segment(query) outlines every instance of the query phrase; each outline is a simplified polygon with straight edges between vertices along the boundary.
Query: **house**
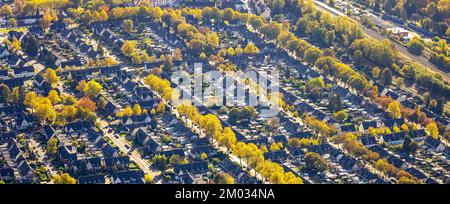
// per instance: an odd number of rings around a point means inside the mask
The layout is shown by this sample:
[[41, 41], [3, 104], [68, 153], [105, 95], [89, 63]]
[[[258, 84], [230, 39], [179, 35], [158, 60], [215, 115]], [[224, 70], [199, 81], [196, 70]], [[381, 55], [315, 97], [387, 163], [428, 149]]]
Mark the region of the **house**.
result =
[[424, 181], [429, 177], [427, 176], [422, 172], [414, 167], [410, 167], [406, 169], [406, 172], [410, 173], [413, 176], [418, 179], [422, 181]]
[[69, 67], [81, 67], [83, 64], [81, 60], [79, 59], [71, 59], [73, 60], [58, 61], [58, 63], [54, 64], [58, 67], [64, 68]]
[[170, 159], [171, 156], [176, 155], [181, 156], [179, 157], [183, 158], [185, 157], [185, 153], [183, 149], [175, 149], [173, 150], [168, 150], [160, 152], [159, 154], [163, 155], [168, 159]]
[[34, 80], [34, 82], [33, 80], [35, 86], [40, 87], [44, 85], [46, 83], [47, 83], [43, 76], [41, 75], [43, 74], [37, 74], [36, 76], [35, 74]]
[[223, 160], [222, 161], [219, 165], [223, 170], [230, 174], [236, 179], [238, 183], [245, 184], [256, 184], [257, 182], [257, 180], [253, 177], [250, 176], [247, 172], [243, 171], [241, 167], [237, 164], [232, 161], [228, 158], [227, 158]]
[[102, 170], [101, 159], [100, 157], [93, 157], [93, 158], [78, 160], [71, 162], [70, 171], [72, 174], [77, 176], [84, 175], [91, 175], [97, 173], [98, 173]]
[[430, 177], [424, 182], [427, 184], [442, 184], [434, 178]]
[[7, 70], [0, 70], [0, 80], [5, 80], [9, 78], [9, 75]]
[[356, 126], [354, 124], [342, 125], [336, 124], [337, 128], [336, 128], [338, 132], [339, 135], [343, 133], [351, 133], [356, 132]]
[[39, 36], [42, 36], [44, 33], [44, 31], [41, 26], [31, 26], [33, 27], [29, 27], [28, 30], [31, 34]]
[[260, 146], [264, 145], [269, 146], [268, 138], [266, 137], [260, 137], [256, 139], [250, 139], [242, 141], [243, 142], [247, 144], [253, 143], [254, 144], [258, 146]]
[[36, 24], [42, 19], [43, 15], [31, 15], [27, 16], [19, 16], [16, 18], [18, 26], [24, 26]]
[[139, 128], [135, 128], [130, 134], [134, 139], [134, 144], [138, 145], [142, 145], [146, 143], [150, 138], [149, 134], [144, 131], [143, 129]]
[[1, 167], [0, 170], [0, 180], [2, 180], [6, 182], [10, 182], [14, 180], [15, 179], [14, 172], [13, 168], [9, 167]]
[[375, 137], [373, 136], [365, 135], [367, 136], [364, 136], [360, 137], [360, 140], [362, 144], [366, 147], [371, 147], [375, 145], [377, 145], [377, 141]]
[[281, 135], [274, 135], [276, 136], [272, 136], [273, 142], [278, 143], [282, 143], [284, 147], [285, 146], [287, 146], [285, 145], [289, 142], [288, 141], [286, 137], [287, 136]]
[[379, 145], [375, 145], [375, 146], [370, 147], [370, 150], [379, 154], [380, 158], [384, 158], [390, 155], [390, 153], [388, 152], [380, 146]]
[[399, 128], [404, 124], [404, 119], [402, 118], [397, 118], [399, 119], [394, 119], [384, 120], [383, 123], [385, 127], [388, 127], [392, 129], [395, 126]]
[[127, 156], [122, 156], [120, 157], [113, 157], [107, 158], [104, 160], [105, 166], [105, 170], [111, 172], [124, 170], [128, 169], [128, 168], [130, 164], [130, 158]]
[[145, 183], [144, 178], [144, 172], [141, 170], [127, 170], [125, 171], [115, 172], [111, 174], [111, 180], [112, 184], [143, 184]]
[[27, 77], [31, 77], [35, 75], [35, 71], [34, 67], [30, 66], [26, 66], [28, 67], [18, 67], [13, 69], [14, 77], [17, 78]]
[[201, 156], [204, 152], [208, 157], [208, 158], [217, 155], [217, 150], [215, 149], [210, 145], [207, 145], [203, 146], [199, 146], [192, 149], [191, 149], [190, 153], [192, 157], [196, 159], [200, 159]]
[[423, 129], [418, 129], [420, 130], [415, 130], [411, 131], [410, 136], [414, 141], [419, 142], [425, 140], [427, 136], [426, 131]]
[[267, 19], [269, 19], [271, 15], [271, 9], [265, 4], [264, 0], [252, 0], [253, 3], [256, 9], [257, 13]]
[[147, 88], [141, 87], [137, 87], [135, 90], [135, 94], [137, 95], [139, 100], [142, 101], [152, 101], [153, 99], [153, 95], [149, 89]]
[[3, 59], [11, 55], [10, 51], [7, 49], [6, 45], [2, 45], [4, 46], [0, 46], [0, 59]]
[[120, 66], [114, 66], [110, 67], [102, 67], [98, 69], [101, 71], [99, 71], [102, 76], [115, 76], [120, 72], [121, 68]]
[[431, 150], [437, 152], [441, 152], [445, 150], [445, 146], [439, 139], [435, 139], [431, 137], [427, 137], [425, 140], [425, 145]]
[[13, 89], [15, 87], [19, 87], [24, 85], [24, 78], [13, 78], [5, 80], [2, 82], [9, 87], [11, 89]]
[[[338, 162], [342, 159], [344, 155], [340, 150], [332, 148], [332, 149], [329, 150], [329, 153], [331, 157], [332, 158], [336, 161]], [[317, 152], [320, 154], [322, 153]]]
[[357, 160], [354, 159], [348, 156], [343, 156], [338, 162], [343, 168], [351, 172], [352, 172], [356, 171], [359, 167]]
[[77, 182], [79, 184], [105, 184], [105, 176], [104, 174], [100, 174], [98, 175], [88, 176], [84, 176], [78, 177]]
[[288, 157], [288, 155], [285, 150], [281, 150], [277, 151], [269, 152], [264, 153], [264, 157], [266, 160], [270, 160], [274, 162], [281, 162], [279, 163], [286, 161], [286, 160]]
[[328, 144], [319, 144], [321, 145], [314, 146], [311, 148], [311, 152], [315, 152], [321, 155], [325, 154], [329, 152], [334, 149]]
[[446, 159], [450, 159], [450, 147], [446, 147], [444, 151], [444, 155], [448, 158]]
[[182, 2], [185, 7], [200, 8], [211, 7], [215, 7], [215, 3], [214, 1], [204, 0], [195, 0], [191, 1], [184, 1]]
[[51, 125], [48, 125], [44, 126], [43, 130], [45, 135], [45, 139], [47, 140], [54, 136], [56, 131], [55, 130]]
[[357, 172], [358, 176], [359, 175], [367, 181], [367, 183], [374, 183], [379, 179], [378, 175], [369, 171], [368, 169], [364, 168], [360, 168]]
[[106, 158], [117, 157], [119, 156], [120, 152], [119, 148], [115, 147], [112, 147], [110, 144], [106, 144], [108, 145], [105, 145], [102, 149], [103, 156]]
[[124, 84], [123, 85], [124, 90], [125, 94], [132, 94], [134, 90], [137, 86], [137, 84], [130, 80], [128, 81]]
[[161, 151], [161, 147], [159, 143], [156, 142], [153, 138], [149, 137], [149, 140], [144, 144], [143, 151], [147, 154], [155, 154], [160, 151]]
[[394, 133], [382, 135], [382, 137], [381, 137], [384, 142], [389, 145], [395, 145], [402, 144], [404, 141], [406, 136], [405, 132], [401, 132], [397, 133]]
[[35, 176], [36, 178], [36, 173], [34, 169], [29, 165], [28, 160], [27, 162], [24, 158], [17, 166], [19, 171], [19, 173], [23, 180], [24, 178], [28, 180], [34, 180]]
[[179, 1], [177, 0], [152, 0], [151, 3], [152, 7], [162, 7], [173, 6]]
[[150, 124], [152, 120], [150, 116], [147, 114], [143, 114], [141, 115], [135, 115], [126, 117], [122, 117], [121, 119], [122, 125], [126, 126], [131, 125], [139, 125]]
[[359, 127], [359, 131], [364, 133], [368, 133], [368, 129], [371, 128], [377, 128], [379, 127], [379, 123], [376, 121], [365, 121], [364, 123], [363, 121]]
[[185, 164], [179, 164], [175, 166], [174, 171], [175, 174], [180, 175], [187, 173], [196, 174], [203, 174], [208, 172], [208, 163], [205, 161], [200, 161], [202, 162], [197, 162]]
[[65, 163], [77, 160], [77, 155], [76, 148], [72, 146], [65, 146], [67, 145], [60, 144], [58, 147], [58, 159], [63, 162]]
[[108, 115], [115, 115], [115, 112], [119, 109], [117, 105], [114, 103], [110, 101], [108, 101], [106, 105], [105, 110]]
[[10, 66], [11, 67], [17, 68], [18, 67], [23, 67], [23, 66], [25, 63], [20, 57], [15, 54], [13, 54], [8, 56], [7, 56], [6, 60], [6, 64]]
[[402, 169], [406, 169], [408, 167], [407, 163], [402, 160], [399, 158], [395, 156], [391, 155], [389, 155], [387, 159], [388, 162], [393, 165], [397, 168]]
[[22, 112], [17, 117], [15, 123], [17, 129], [20, 130], [25, 130], [34, 126], [34, 124], [35, 124], [33, 120], [34, 118], [32, 116], [28, 116], [28, 115]]
[[92, 127], [92, 123], [84, 121], [77, 121], [75, 122], [74, 122], [67, 124], [65, 129], [67, 133], [73, 133], [78, 132], [84, 129], [86, 129], [90, 127]]
[[69, 71], [69, 77], [77, 81], [91, 79], [93, 78], [93, 69], [92, 69], [86, 68], [88, 69], [83, 69], [73, 70]]
[[0, 135], [0, 142], [2, 142], [2, 143], [10, 141], [11, 139], [15, 139], [17, 137], [16, 133], [11, 131], [12, 132], [4, 132], [1, 134]]

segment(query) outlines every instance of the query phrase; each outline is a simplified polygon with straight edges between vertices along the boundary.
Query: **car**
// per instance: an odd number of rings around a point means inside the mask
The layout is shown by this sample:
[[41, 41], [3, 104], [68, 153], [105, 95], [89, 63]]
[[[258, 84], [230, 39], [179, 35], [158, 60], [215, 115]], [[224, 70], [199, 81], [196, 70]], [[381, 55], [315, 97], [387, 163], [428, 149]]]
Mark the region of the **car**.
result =
[[127, 144], [125, 144], [125, 148], [128, 149], [130, 149], [130, 146]]

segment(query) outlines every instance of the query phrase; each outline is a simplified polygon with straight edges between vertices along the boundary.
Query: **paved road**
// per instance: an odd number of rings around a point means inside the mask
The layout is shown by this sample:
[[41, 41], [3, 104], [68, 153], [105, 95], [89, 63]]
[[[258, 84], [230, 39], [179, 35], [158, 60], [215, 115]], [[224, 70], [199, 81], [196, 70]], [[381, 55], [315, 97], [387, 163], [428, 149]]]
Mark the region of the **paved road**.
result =
[[29, 141], [33, 149], [36, 154], [38, 161], [39, 161], [44, 165], [51, 177], [50, 176], [50, 181], [47, 183], [52, 184], [53, 182], [53, 177], [57, 175], [58, 174], [57, 171], [53, 165], [46, 160], [46, 156], [45, 151], [41, 144], [38, 143], [34, 138], [30, 138]]
[[[150, 174], [154, 179], [162, 173], [158, 171], [154, 171], [150, 169], [150, 165], [147, 160], [143, 159], [141, 155], [135, 150], [134, 149], [130, 155], [129, 153], [131, 145], [122, 137], [119, 136], [117, 139], [113, 134], [114, 132], [109, 133], [109, 123], [100, 117], [98, 117], [96, 121], [100, 123], [101, 128], [105, 133], [104, 137], [105, 136], [107, 136], [113, 143], [116, 146], [123, 152], [129, 155], [130, 159], [136, 163], [140, 169], [144, 171], [145, 174]], [[58, 87], [61, 92], [61, 94], [69, 94], [65, 91], [62, 80], [58, 83]]]
[[[157, 93], [154, 90], [150, 89], [153, 93], [156, 96], [161, 99], [162, 102], [168, 106], [172, 107], [171, 110], [172, 113], [183, 122], [185, 123], [186, 127], [189, 127], [193, 132], [198, 134], [200, 138], [201, 137], [207, 137], [203, 130], [194, 125], [194, 124], [191, 120], [186, 117], [182, 117], [182, 116], [178, 111], [177, 109], [172, 106], [169, 102], [164, 99]], [[219, 146], [215, 143], [213, 143], [213, 147], [221, 151], [227, 155], [230, 160], [243, 166], [248, 167], [248, 165], [245, 161], [241, 160], [237, 157], [226, 150], [226, 148]], [[262, 180], [263, 176], [256, 172], [256, 170], [252, 168], [248, 168], [249, 172], [253, 172], [256, 178]], [[143, 85], [147, 87], [148, 87], [145, 83], [143, 78], [139, 77], [136, 79]]]
[[[402, 54], [414, 61], [418, 62], [425, 66], [442, 75], [444, 80], [450, 82], [450, 73], [447, 73], [441, 70], [436, 66], [434, 64], [430, 63], [426, 57], [422, 56], [417, 56], [410, 53], [405, 46], [382, 35], [378, 32], [370, 28], [365, 27], [361, 26], [364, 33], [368, 36], [376, 39], [379, 40], [387, 39], [394, 44], [395, 48]], [[322, 2], [318, 1], [314, 1], [314, 2], [317, 6], [319, 9], [323, 9], [329, 11], [332, 15], [337, 16], [348, 16], [343, 13], [333, 8]]]

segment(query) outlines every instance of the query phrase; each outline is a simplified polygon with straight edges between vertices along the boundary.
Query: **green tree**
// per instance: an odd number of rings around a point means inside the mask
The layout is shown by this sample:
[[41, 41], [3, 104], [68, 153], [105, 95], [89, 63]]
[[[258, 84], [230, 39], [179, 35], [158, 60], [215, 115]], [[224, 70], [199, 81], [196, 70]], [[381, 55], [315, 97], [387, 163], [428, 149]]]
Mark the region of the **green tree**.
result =
[[325, 171], [328, 167], [326, 166], [328, 166], [326, 162], [319, 154], [312, 152], [308, 152], [305, 156], [305, 166], [306, 168], [315, 172], [321, 172]]
[[411, 154], [415, 152], [416, 152], [419, 147], [417, 143], [413, 141], [410, 137], [406, 137], [404, 141], [402, 146], [402, 150], [404, 153]]
[[53, 137], [49, 139], [47, 143], [47, 153], [51, 155], [51, 156], [55, 156], [57, 152], [58, 139]]
[[342, 110], [337, 112], [334, 114], [334, 116], [339, 122], [344, 122], [348, 117], [348, 113], [346, 111]]
[[393, 77], [392, 74], [391, 70], [388, 68], [384, 68], [383, 72], [382, 73], [381, 79], [383, 83], [383, 84], [388, 85], [392, 84]]
[[230, 174], [224, 173], [220, 173], [216, 175], [214, 179], [214, 183], [219, 184], [234, 184], [235, 182], [234, 176], [233, 178]]
[[153, 166], [159, 170], [161, 171], [165, 171], [167, 168], [168, 163], [167, 162], [167, 158], [163, 155], [155, 155], [151, 160]]
[[422, 55], [423, 53], [424, 48], [425, 50], [425, 45], [420, 38], [417, 37], [413, 37], [407, 44], [408, 50], [412, 53], [416, 55]]

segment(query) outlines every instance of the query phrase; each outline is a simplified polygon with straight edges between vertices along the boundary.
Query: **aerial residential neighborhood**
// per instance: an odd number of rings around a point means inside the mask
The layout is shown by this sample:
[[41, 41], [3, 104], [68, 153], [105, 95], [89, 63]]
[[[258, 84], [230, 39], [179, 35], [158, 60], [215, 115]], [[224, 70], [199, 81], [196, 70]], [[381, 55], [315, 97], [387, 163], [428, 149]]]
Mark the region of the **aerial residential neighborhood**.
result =
[[450, 101], [450, 0], [415, 1], [341, 0], [0, 0], [0, 184], [450, 184]]

